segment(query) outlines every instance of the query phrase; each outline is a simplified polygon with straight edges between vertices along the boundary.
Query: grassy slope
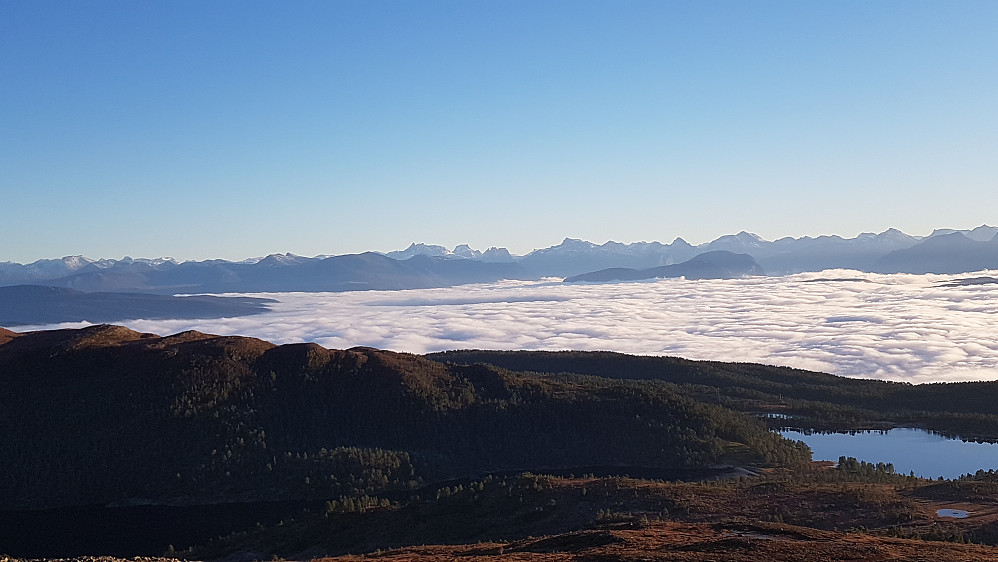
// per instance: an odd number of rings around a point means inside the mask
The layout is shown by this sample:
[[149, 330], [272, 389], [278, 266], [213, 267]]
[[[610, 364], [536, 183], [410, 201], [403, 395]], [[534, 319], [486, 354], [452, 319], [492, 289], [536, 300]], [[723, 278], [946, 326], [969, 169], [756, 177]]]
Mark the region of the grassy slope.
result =
[[[963, 544], [967, 541], [995, 543], [992, 535], [998, 526], [998, 494], [993, 490], [971, 504], [925, 498], [949, 484], [883, 474], [845, 473], [822, 465], [806, 470], [779, 470], [757, 477], [719, 482], [684, 483], [583, 476], [568, 478], [528, 475], [502, 479], [488, 479], [462, 486], [440, 489], [435, 495], [403, 505], [344, 509], [341, 505], [325, 514], [311, 514], [284, 525], [221, 540], [184, 554], [198, 558], [221, 556], [247, 550], [295, 558], [363, 553], [388, 559], [511, 555], [518, 552], [523, 559], [555, 560], [559, 556], [577, 555], [603, 560], [627, 560], [642, 557], [682, 560], [717, 559], [761, 560], [850, 559], [929, 559], [978, 560], [998, 557], [998, 548]], [[976, 515], [963, 521], [935, 517], [936, 508], [955, 505], [970, 509]]]

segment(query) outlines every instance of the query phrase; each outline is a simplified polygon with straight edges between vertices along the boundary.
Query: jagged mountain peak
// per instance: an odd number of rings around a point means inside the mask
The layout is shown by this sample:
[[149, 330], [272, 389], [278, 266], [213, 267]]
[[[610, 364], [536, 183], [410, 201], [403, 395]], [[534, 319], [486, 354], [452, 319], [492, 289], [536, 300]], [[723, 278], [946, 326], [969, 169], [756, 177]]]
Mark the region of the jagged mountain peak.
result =
[[981, 241], [990, 241], [996, 236], [998, 236], [998, 227], [991, 226], [984, 224], [971, 230], [968, 237], [974, 240]]
[[876, 239], [883, 242], [904, 243], [908, 243], [915, 244], [919, 239], [903, 232], [895, 228], [889, 228], [876, 235]]
[[478, 259], [482, 257], [482, 252], [471, 248], [469, 244], [460, 244], [454, 248], [454, 250], [450, 253], [454, 256], [472, 259]]
[[506, 248], [501, 248], [493, 246], [483, 252], [481, 258], [483, 261], [494, 262], [510, 262], [514, 261], [514, 258]]
[[271, 254], [258, 261], [257, 264], [265, 266], [283, 266], [300, 264], [312, 259], [290, 253], [286, 253], [284, 254]]
[[63, 257], [59, 260], [64, 264], [69, 267], [77, 268], [82, 267], [94, 261], [81, 255], [74, 255], [72, 256], [67, 256]]
[[399, 260], [404, 260], [418, 255], [422, 255], [432, 257], [442, 257], [451, 253], [444, 246], [413, 242], [405, 250], [388, 252], [386, 256]]
[[570, 238], [566, 237], [560, 245], [555, 247], [567, 250], [589, 250], [598, 246], [594, 243], [580, 239]]
[[450, 258], [471, 259], [478, 260], [483, 258], [484, 253], [478, 250], [471, 248], [469, 244], [459, 244], [452, 250], [448, 250], [445, 246], [439, 245], [420, 243], [413, 243], [405, 250], [388, 252], [384, 255], [397, 260], [405, 260], [417, 256]]
[[715, 250], [746, 251], [752, 248], [757, 248], [765, 244], [770, 244], [757, 235], [743, 230], [737, 234], [731, 235], [724, 235], [708, 243], [697, 246], [702, 250]]

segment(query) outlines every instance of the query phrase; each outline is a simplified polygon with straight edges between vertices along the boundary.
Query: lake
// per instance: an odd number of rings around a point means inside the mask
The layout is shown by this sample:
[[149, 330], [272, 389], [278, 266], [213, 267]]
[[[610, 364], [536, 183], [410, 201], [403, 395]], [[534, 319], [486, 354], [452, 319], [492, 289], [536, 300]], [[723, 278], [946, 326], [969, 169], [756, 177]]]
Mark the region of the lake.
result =
[[872, 463], [893, 463], [897, 473], [906, 474], [913, 472], [918, 476], [930, 478], [956, 478], [963, 474], [974, 473], [978, 470], [998, 469], [998, 444], [968, 442], [943, 437], [921, 429], [897, 428], [884, 432], [831, 433], [815, 433], [807, 435], [799, 431], [780, 431], [781, 435], [790, 439], [803, 441], [811, 447], [814, 460], [824, 460], [837, 461], [841, 455]]

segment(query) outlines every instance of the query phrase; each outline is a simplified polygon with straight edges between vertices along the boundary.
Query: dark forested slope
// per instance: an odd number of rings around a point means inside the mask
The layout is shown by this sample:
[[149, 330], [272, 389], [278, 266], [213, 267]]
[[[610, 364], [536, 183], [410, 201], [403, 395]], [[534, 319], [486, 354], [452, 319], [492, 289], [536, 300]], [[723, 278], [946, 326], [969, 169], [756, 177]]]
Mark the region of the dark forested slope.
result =
[[312, 499], [398, 492], [447, 478], [475, 476], [491, 471], [590, 466], [702, 467], [726, 458], [762, 464], [798, 463], [808, 457], [807, 449], [770, 433], [756, 420], [721, 407], [700, 403], [660, 384], [589, 377], [543, 377], [491, 367], [441, 364], [418, 356], [367, 349], [329, 350], [314, 344], [275, 345], [252, 338], [212, 336], [191, 331], [165, 337], [102, 325], [80, 329], [0, 335], [0, 385], [0, 495], [3, 509], [140, 502], [183, 504], [280, 499]]
[[657, 381], [684, 395], [744, 412], [777, 413], [792, 416], [792, 422], [780, 417], [770, 423], [816, 430], [870, 429], [903, 426], [920, 427], [969, 439], [998, 441], [998, 382], [976, 382], [914, 385], [906, 383], [849, 378], [785, 367], [757, 364], [689, 360], [671, 357], [637, 356], [607, 352], [482, 351], [470, 350], [428, 354], [428, 358], [457, 364], [484, 363], [514, 370], [528, 370], [551, 373], [571, 373], [618, 379]]
[[[0, 552], [35, 558], [90, 554], [145, 555], [202, 545], [183, 554], [191, 558], [288, 556], [296, 559], [432, 543], [461, 544], [461, 556], [492, 540], [498, 553], [520, 549], [542, 534], [537, 552], [569, 556], [586, 550], [573, 537], [624, 530], [641, 532], [641, 548], [627, 553], [585, 552], [607, 560], [689, 553], [692, 560], [746, 551], [745, 560], [783, 559], [759, 546], [776, 544], [801, 559], [841, 559], [863, 552], [934, 552], [944, 559], [989, 559], [994, 549], [912, 545], [896, 539], [834, 530], [865, 528], [874, 534], [994, 543], [998, 514], [993, 471], [947, 483], [897, 475], [889, 465], [807, 463], [808, 449], [767, 430], [755, 412], [777, 412], [791, 415], [791, 422], [834, 425], [915, 422], [951, 427], [964, 422], [985, 433], [995, 426], [994, 382], [919, 386], [848, 379], [786, 368], [582, 352], [453, 352], [426, 357], [361, 348], [331, 351], [314, 344], [275, 345], [257, 339], [186, 332], [165, 337], [104, 325], [80, 329], [19, 334], [0, 330]], [[713, 472], [701, 469], [726, 462], [783, 467], [739, 472], [753, 477], [709, 482], [664, 482]], [[757, 542], [713, 540], [700, 544], [674, 543], [683, 537], [713, 532]], [[935, 510], [956, 505], [975, 514], [963, 522], [942, 521]], [[777, 532], [802, 539], [821, 535], [818, 541], [772, 540]], [[655, 482], [612, 477], [620, 474], [659, 479]], [[523, 471], [558, 473], [566, 478], [540, 477]], [[440, 559], [458, 554], [444, 548]]]

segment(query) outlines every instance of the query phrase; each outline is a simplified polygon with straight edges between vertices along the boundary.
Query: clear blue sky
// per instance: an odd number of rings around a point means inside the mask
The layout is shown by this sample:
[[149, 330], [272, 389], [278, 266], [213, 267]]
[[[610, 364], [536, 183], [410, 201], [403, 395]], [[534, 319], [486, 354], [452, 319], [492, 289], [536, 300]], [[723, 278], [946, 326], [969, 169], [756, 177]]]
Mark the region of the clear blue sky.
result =
[[695, 243], [745, 229], [767, 238], [879, 231], [894, 226], [912, 234], [998, 222], [998, 2], [844, 1], [817, 2], [517, 1], [296, 2], [0, 1], [0, 260], [25, 261], [67, 255], [242, 259], [279, 251], [308, 255], [405, 248], [412, 241], [477, 247], [506, 246], [516, 254], [558, 243], [565, 235], [598, 242], [685, 239]]

